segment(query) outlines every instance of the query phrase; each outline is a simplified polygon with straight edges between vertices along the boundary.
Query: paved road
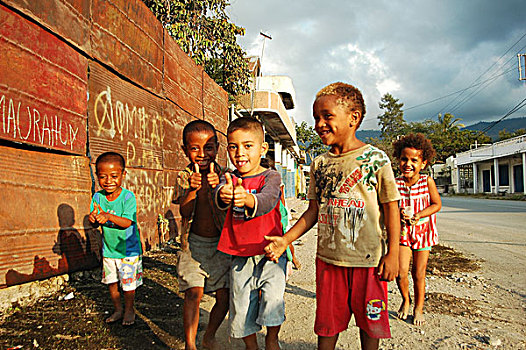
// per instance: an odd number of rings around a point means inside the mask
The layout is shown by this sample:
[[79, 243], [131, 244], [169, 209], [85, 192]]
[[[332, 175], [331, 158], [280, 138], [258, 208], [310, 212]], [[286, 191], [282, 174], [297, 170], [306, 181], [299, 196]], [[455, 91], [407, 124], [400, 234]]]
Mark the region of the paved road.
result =
[[458, 197], [442, 197], [443, 207], [438, 217], [439, 238], [441, 243], [461, 250], [476, 257], [484, 259], [483, 267], [488, 273], [502, 288], [510, 290], [526, 298], [526, 201], [517, 201], [478, 199]]

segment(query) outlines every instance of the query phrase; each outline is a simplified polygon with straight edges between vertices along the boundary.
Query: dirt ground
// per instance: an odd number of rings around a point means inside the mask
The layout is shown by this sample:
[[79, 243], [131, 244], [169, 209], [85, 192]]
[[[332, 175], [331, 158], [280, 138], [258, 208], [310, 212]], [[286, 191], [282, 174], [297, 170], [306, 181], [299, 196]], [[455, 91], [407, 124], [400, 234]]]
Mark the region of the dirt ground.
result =
[[[146, 253], [144, 260], [144, 285], [138, 289], [136, 297], [137, 320], [133, 327], [124, 327], [118, 323], [106, 326], [104, 320], [112, 309], [107, 290], [100, 282], [100, 273], [95, 271], [76, 274], [64, 290], [31, 306], [13, 308], [0, 317], [0, 348], [8, 349], [184, 349], [182, 326], [182, 296], [178, 291], [175, 269], [177, 247], [167, 245], [161, 250]], [[389, 283], [389, 308], [392, 338], [381, 342], [380, 349], [526, 349], [526, 296], [500, 287], [499, 282], [485, 277], [484, 261], [478, 261], [450, 248], [439, 246], [432, 251], [428, 269], [426, 311], [427, 323], [421, 327], [412, 326], [411, 319], [402, 322], [395, 317], [401, 299], [395, 283]], [[314, 261], [317, 233], [313, 230], [296, 242], [295, 247], [303, 268], [294, 271], [287, 284], [285, 299], [287, 317], [280, 334], [282, 349], [300, 350], [305, 349], [316, 349], [316, 337], [313, 331], [315, 302]], [[341, 333], [337, 349], [359, 349], [358, 331], [352, 320], [349, 329]], [[226, 321], [219, 330], [217, 337], [223, 349], [243, 349], [242, 342], [228, 337]], [[205, 296], [202, 303], [199, 339], [202, 335], [213, 301], [213, 297]], [[306, 207], [306, 201], [293, 200], [288, 203], [293, 210], [293, 218], [297, 219]], [[264, 331], [258, 334], [259, 343], [263, 345]]]

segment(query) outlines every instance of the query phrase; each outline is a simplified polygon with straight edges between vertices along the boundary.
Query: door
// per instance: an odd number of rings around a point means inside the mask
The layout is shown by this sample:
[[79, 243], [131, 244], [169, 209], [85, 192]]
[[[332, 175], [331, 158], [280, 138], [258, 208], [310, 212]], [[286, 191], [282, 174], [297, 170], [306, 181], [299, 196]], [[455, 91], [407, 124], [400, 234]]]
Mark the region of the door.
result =
[[519, 192], [524, 192], [523, 168], [521, 163], [521, 165], [516, 165], [513, 167], [514, 187], [516, 193]]
[[483, 183], [483, 192], [491, 192], [491, 175], [490, 170], [484, 170], [482, 171]]

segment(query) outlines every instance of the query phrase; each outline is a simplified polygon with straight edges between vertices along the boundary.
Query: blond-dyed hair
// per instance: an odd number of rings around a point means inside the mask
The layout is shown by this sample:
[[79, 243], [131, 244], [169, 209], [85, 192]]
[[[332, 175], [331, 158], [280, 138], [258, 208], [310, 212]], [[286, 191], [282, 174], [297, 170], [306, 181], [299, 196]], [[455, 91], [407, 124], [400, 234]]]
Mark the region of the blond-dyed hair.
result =
[[361, 91], [357, 88], [352, 85], [341, 82], [336, 82], [326, 86], [319, 91], [316, 95], [316, 99], [317, 99], [323, 96], [336, 96], [337, 100], [337, 103], [345, 107], [350, 113], [356, 110], [361, 113], [361, 118], [359, 123], [357, 127], [359, 127], [361, 123], [365, 116], [366, 110], [364, 100]]

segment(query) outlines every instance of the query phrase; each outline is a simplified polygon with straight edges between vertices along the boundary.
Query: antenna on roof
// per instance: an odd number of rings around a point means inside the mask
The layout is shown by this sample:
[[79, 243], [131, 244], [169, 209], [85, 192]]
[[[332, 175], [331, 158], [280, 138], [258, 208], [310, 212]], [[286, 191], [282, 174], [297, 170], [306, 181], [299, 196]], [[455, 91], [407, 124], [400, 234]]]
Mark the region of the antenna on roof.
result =
[[260, 76], [262, 76], [262, 71], [261, 66], [262, 68], [263, 57], [265, 45], [266, 39], [272, 40], [272, 38], [270, 34], [265, 33], [262, 31], [260, 31], [260, 35], [263, 36], [263, 40], [262, 51], [260, 61]]

